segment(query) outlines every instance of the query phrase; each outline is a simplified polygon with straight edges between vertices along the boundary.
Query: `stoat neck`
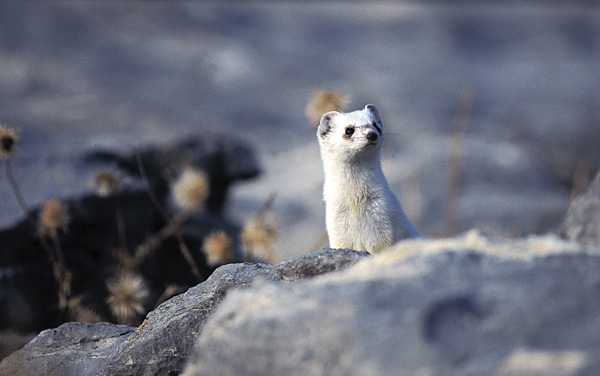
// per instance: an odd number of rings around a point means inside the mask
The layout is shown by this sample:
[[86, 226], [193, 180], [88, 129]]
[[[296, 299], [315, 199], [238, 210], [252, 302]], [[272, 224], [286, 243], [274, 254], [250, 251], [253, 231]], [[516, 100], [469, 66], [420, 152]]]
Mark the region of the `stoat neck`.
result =
[[328, 160], [324, 158], [323, 162], [325, 173], [325, 183], [324, 192], [325, 196], [337, 196], [341, 195], [346, 196], [372, 194], [378, 191], [389, 189], [381, 167], [379, 155], [370, 158], [356, 159], [351, 162], [332, 159]]

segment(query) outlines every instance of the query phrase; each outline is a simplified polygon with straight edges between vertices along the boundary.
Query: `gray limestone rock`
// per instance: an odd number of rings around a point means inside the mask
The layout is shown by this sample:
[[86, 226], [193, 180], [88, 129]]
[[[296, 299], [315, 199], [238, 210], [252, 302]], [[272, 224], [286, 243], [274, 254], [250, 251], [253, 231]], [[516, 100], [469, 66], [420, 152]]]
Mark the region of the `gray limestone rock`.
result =
[[232, 292], [206, 323], [184, 376], [219, 375], [398, 375], [600, 375], [600, 327], [597, 320], [600, 307], [600, 257], [552, 236], [516, 241], [491, 241], [473, 231], [458, 239], [414, 241], [405, 242], [389, 253], [364, 261], [344, 271], [293, 284], [276, 284], [267, 282], [249, 289]]

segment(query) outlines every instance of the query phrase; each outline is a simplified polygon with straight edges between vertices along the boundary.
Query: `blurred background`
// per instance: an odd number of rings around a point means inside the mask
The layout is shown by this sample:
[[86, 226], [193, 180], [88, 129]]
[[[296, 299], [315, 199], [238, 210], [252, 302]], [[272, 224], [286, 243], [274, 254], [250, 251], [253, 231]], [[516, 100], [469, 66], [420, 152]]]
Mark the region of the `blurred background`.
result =
[[[1, 1], [0, 6], [0, 123], [18, 129], [20, 137], [11, 165], [14, 178], [31, 210], [54, 196], [67, 201], [95, 193], [93, 181], [99, 170], [90, 155], [116, 160], [114, 155], [133, 157], [135, 148], [165, 148], [186, 140], [203, 140], [188, 147], [215, 155], [227, 145], [226, 156], [236, 155], [238, 176], [212, 205], [213, 213], [198, 220], [202, 223], [215, 223], [233, 233], [263, 210], [277, 228], [267, 233], [275, 260], [287, 259], [327, 245], [322, 197], [323, 178], [314, 121], [306, 114], [316, 106], [310, 102], [323, 90], [333, 90], [349, 112], [376, 103], [384, 123], [383, 169], [410, 218], [422, 233], [431, 237], [451, 236], [475, 227], [493, 235], [516, 237], [553, 230], [600, 163], [600, 9], [591, 2], [508, 2], [457, 2], [455, 6], [444, 2], [219, 2], [89, 2]], [[34, 332], [69, 319], [85, 320], [80, 307], [93, 307], [93, 321], [110, 319], [132, 325], [157, 303], [197, 282], [176, 250], [190, 278], [179, 282], [179, 270], [147, 287], [137, 277], [139, 301], [127, 307], [134, 314], [120, 321], [110, 277], [119, 274], [124, 259], [99, 256], [97, 251], [110, 253], [117, 241], [96, 248], [93, 225], [88, 239], [74, 241], [77, 222], [54, 243], [66, 249], [66, 269], [74, 273], [71, 296], [52, 283], [71, 285], [54, 265], [54, 278], [44, 253], [21, 255], [32, 244], [40, 245], [27, 225], [3, 167], [0, 180], [0, 223], [3, 239], [13, 239], [25, 228], [34, 243], [0, 243], [2, 266], [0, 273], [1, 329], [19, 327], [22, 332]], [[165, 264], [158, 256], [141, 271], [147, 281]], [[90, 273], [99, 258], [110, 259], [92, 287]], [[204, 279], [215, 264], [196, 257]], [[53, 297], [36, 309], [35, 294]], [[209, 164], [213, 176], [231, 165]], [[170, 222], [164, 219], [153, 221], [154, 232]], [[85, 255], [76, 253], [83, 243], [93, 246]], [[26, 261], [35, 258], [34, 279]], [[149, 234], [147, 229], [137, 234], [141, 243]], [[76, 200], [77, 215], [88, 214]], [[127, 228], [131, 248], [134, 244], [133, 229]], [[128, 219], [124, 227], [138, 225], [138, 219]], [[117, 239], [113, 213], [111, 235]], [[38, 292], [42, 279], [49, 291]], [[249, 163], [240, 170], [240, 159]], [[174, 241], [169, 250], [179, 249]]]
[[[12, 166], [27, 202], [34, 206], [53, 196], [67, 197], [91, 190], [92, 169], [77, 162], [82, 154], [98, 148], [119, 150], [210, 134], [246, 141], [258, 154], [263, 173], [252, 182], [236, 185], [226, 203], [227, 216], [237, 222], [254, 215], [271, 190], [277, 194], [273, 207], [280, 234], [276, 249], [285, 258], [311, 251], [324, 231], [324, 207], [321, 201], [322, 174], [315, 135], [304, 112], [315, 90], [333, 89], [350, 98], [347, 110], [359, 109], [369, 102], [378, 105], [386, 128], [384, 166], [391, 184], [420, 230], [431, 237], [447, 235], [448, 135], [464, 98], [468, 123], [462, 136], [460, 193], [457, 232], [476, 227], [501, 235], [518, 236], [546, 231], [555, 224], [568, 207], [575, 175], [588, 176], [598, 166], [600, 141], [600, 9], [580, 3], [532, 3], [524, 5], [415, 3], [405, 2], [110, 2], [4, 2], [0, 3], [0, 121], [21, 130], [21, 140]], [[0, 225], [8, 226], [24, 217], [4, 180], [0, 185]]]

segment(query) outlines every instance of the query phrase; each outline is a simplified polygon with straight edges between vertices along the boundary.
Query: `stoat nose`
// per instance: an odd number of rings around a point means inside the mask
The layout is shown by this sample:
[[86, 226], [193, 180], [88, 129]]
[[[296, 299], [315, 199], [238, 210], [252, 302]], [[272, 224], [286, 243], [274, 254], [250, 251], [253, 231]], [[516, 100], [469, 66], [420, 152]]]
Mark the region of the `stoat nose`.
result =
[[367, 140], [373, 142], [377, 140], [378, 136], [376, 132], [371, 132], [373, 131], [369, 132], [368, 132], [366, 136]]

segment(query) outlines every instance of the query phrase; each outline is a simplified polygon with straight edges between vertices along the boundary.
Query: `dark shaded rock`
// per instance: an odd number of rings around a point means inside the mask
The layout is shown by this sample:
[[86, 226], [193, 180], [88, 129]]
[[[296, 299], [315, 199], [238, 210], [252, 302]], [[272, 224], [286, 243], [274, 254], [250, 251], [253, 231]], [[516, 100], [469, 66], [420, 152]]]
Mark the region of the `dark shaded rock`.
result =
[[[1, 363], [3, 368], [1, 372], [6, 375], [29, 374], [64, 375], [68, 374], [75, 375], [95, 375], [99, 366], [107, 361], [113, 353], [112, 351], [122, 343], [134, 332], [135, 328], [107, 323], [92, 324], [76, 322], [72, 322], [61, 325], [57, 328], [44, 330], [17, 353], [27, 353], [29, 357], [19, 359], [19, 363]], [[61, 362], [55, 362], [54, 360], [57, 352], [61, 354]], [[67, 368], [69, 373], [64, 373]]]
[[[117, 204], [123, 214], [128, 253], [132, 255], [136, 247], [161, 230], [167, 224], [150, 200], [146, 191], [124, 191], [113, 197], [88, 196], [64, 201], [68, 208], [68, 232], [59, 232], [58, 239], [65, 257], [65, 265], [73, 275], [71, 286], [72, 296], [85, 296], [84, 304], [106, 318], [111, 317], [105, 302], [107, 297], [106, 280], [113, 275], [120, 262], [113, 253], [120, 245], [116, 222]], [[0, 231], [0, 243], [2, 247], [0, 266], [7, 270], [0, 283], [0, 302], [6, 303], [0, 311], [0, 329], [8, 328], [23, 331], [37, 331], [58, 325], [68, 319], [57, 307], [58, 290], [47, 252], [37, 234], [37, 229], [25, 220], [12, 228]], [[156, 299], [168, 284], [192, 286], [199, 282], [181, 254], [178, 243], [173, 236], [168, 236], [157, 244], [136, 270], [148, 281], [151, 292], [151, 299]], [[189, 219], [182, 225], [195, 229], [181, 232], [202, 275], [206, 278], [214, 269], [206, 264], [200, 245], [204, 236], [216, 229], [222, 229], [230, 233], [235, 233], [235, 226], [209, 214], [202, 214]], [[37, 222], [39, 210], [32, 211], [32, 219]]]
[[208, 280], [169, 300], [150, 313], [138, 328], [120, 326], [109, 324], [96, 324], [68, 323], [54, 329], [44, 331], [30, 343], [0, 363], [0, 374], [23, 375], [46, 375], [51, 374], [70, 375], [89, 374], [112, 375], [174, 375], [181, 372], [191, 352], [196, 339], [204, 327], [204, 323], [231, 289], [251, 286], [259, 280], [289, 282], [319, 275], [347, 267], [368, 256], [368, 253], [345, 250], [329, 250], [325, 249], [275, 265], [261, 264], [231, 264], [218, 268]]
[[600, 307], [600, 256], [588, 253], [555, 237], [544, 237], [512, 242], [504, 241], [492, 242], [472, 232], [461, 239], [405, 242], [389, 253], [362, 262], [342, 272], [288, 285], [268, 283], [230, 293], [205, 325], [184, 375], [358, 375], [424, 374], [429, 375], [597, 375], [600, 370], [600, 327], [597, 320]]
[[[148, 146], [139, 150], [139, 155], [148, 178], [154, 190], [160, 194], [167, 191], [168, 181], [179, 174], [186, 166], [201, 169], [207, 173], [209, 177], [210, 194], [207, 200], [207, 208], [216, 213], [220, 212], [227, 196], [229, 186], [236, 181], [249, 179], [257, 176], [260, 172], [253, 150], [246, 144], [221, 135], [215, 135], [189, 139], [168, 146]], [[91, 153], [85, 159], [91, 162], [108, 162], [116, 165], [121, 169], [135, 176], [140, 176], [140, 169], [137, 152], [128, 152], [122, 153], [104, 150]]]
[[557, 233], [564, 238], [575, 241], [582, 244], [596, 248], [600, 248], [600, 173], [598, 173], [593, 181], [588, 187], [586, 191], [573, 202], [565, 218], [559, 227]]

